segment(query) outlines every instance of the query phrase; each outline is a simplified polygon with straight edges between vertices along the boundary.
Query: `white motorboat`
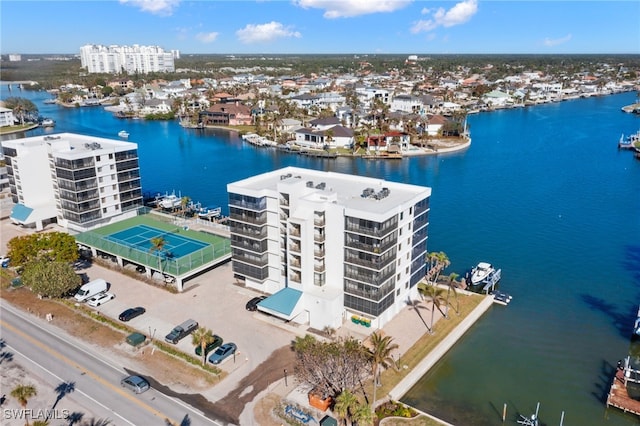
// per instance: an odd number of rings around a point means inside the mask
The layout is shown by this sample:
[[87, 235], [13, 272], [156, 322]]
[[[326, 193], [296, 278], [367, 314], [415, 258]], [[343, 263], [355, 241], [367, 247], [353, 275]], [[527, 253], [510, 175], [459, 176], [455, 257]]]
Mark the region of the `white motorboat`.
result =
[[476, 267], [472, 268], [471, 275], [470, 279], [471, 285], [476, 285], [480, 284], [488, 278], [495, 270], [491, 264], [486, 262], [480, 262]]
[[181, 206], [182, 202], [182, 198], [178, 196], [174, 193], [172, 193], [172, 194], [164, 196], [159, 202], [159, 206], [165, 209], [174, 209]]
[[125, 138], [125, 139], [129, 137], [129, 133], [127, 131], [123, 130], [121, 130], [118, 134], [119, 137], [124, 138]]
[[220, 217], [221, 213], [221, 207], [203, 207], [197, 210], [197, 214], [199, 218], [211, 220]]
[[640, 307], [639, 307], [636, 320], [635, 319], [634, 328], [634, 334], [639, 337], [640, 337]]

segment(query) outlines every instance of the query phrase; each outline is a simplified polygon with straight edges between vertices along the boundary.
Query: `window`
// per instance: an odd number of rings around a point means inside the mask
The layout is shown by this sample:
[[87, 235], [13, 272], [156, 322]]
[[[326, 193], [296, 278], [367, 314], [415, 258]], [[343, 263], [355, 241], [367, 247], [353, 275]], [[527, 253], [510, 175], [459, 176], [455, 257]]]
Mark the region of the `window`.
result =
[[112, 185], [112, 189], [115, 190], [117, 189], [117, 187], [114, 183], [114, 185]]
[[114, 170], [114, 166], [115, 167], [112, 163], [110, 166], [110, 170]]
[[102, 170], [102, 167], [98, 167], [97, 170], [99, 172], [103, 171]]
[[111, 152], [108, 156], [109, 159], [113, 159], [113, 155]]
[[101, 187], [100, 190], [101, 193], [104, 193], [104, 187]]
[[117, 200], [118, 198], [118, 194], [115, 194], [113, 197], [114, 200]]
[[102, 209], [103, 213], [107, 213], [107, 208], [104, 208]]

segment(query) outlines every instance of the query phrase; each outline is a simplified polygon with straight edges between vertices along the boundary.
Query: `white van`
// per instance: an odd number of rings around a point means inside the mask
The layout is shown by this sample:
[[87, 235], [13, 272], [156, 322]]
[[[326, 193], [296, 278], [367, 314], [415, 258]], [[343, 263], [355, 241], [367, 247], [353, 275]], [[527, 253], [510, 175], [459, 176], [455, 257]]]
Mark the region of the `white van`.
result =
[[108, 283], [103, 279], [96, 279], [86, 284], [82, 285], [75, 295], [74, 297], [77, 302], [83, 302], [96, 295], [103, 292], [107, 291], [108, 287]]

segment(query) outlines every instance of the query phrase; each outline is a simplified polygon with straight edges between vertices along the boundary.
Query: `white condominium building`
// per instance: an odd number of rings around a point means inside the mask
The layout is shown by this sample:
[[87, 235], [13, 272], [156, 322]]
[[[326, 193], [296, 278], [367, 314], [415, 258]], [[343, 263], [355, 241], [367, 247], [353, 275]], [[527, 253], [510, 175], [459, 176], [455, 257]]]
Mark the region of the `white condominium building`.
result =
[[179, 56], [179, 51], [174, 51], [166, 52], [161, 48], [157, 46], [141, 46], [137, 45], [129, 46], [121, 46], [113, 45], [109, 46], [99, 45], [85, 45], [80, 48], [81, 66], [87, 69], [88, 73], [108, 73], [112, 74], [121, 72], [146, 74], [152, 72], [175, 72], [174, 58]]
[[319, 330], [329, 327], [337, 328], [354, 317], [374, 327], [381, 327], [405, 307], [407, 300], [418, 297], [417, 284], [426, 274], [427, 236], [430, 188], [352, 175], [289, 167], [228, 184], [232, 258], [234, 277], [249, 287], [271, 295], [258, 304], [258, 309], [288, 321], [298, 322]]
[[16, 203], [9, 218], [14, 222], [41, 230], [47, 223], [55, 223], [72, 230], [83, 231], [118, 220], [123, 217], [134, 216], [137, 208], [143, 205], [140, 174], [137, 150], [137, 144], [101, 138], [68, 133], [31, 137], [1, 142], [6, 165], [12, 199]]

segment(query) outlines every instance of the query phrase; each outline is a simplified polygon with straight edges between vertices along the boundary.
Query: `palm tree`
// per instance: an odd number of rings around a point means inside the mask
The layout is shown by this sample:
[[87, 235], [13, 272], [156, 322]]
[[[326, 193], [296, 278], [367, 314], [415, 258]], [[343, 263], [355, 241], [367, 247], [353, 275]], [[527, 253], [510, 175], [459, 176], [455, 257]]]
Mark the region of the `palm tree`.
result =
[[346, 424], [351, 424], [351, 417], [353, 412], [356, 408], [358, 403], [357, 397], [353, 393], [347, 389], [345, 389], [338, 395], [335, 401], [334, 410], [336, 416]]
[[445, 253], [441, 251], [435, 254], [436, 264], [436, 275], [433, 283], [437, 283], [440, 273], [449, 266], [451, 262], [450, 261], [448, 257]]
[[151, 253], [155, 253], [158, 257], [159, 270], [162, 272], [162, 268], [161, 257], [160, 255], [163, 251], [166, 244], [166, 240], [162, 236], [158, 236], [158, 237], [151, 238], [150, 242], [151, 244], [150, 251]]
[[186, 210], [188, 205], [191, 200], [190, 197], [186, 196], [183, 196], [181, 199], [181, 212], [183, 217], [186, 217]]
[[[26, 409], [27, 403], [30, 398], [37, 395], [37, 391], [35, 387], [31, 385], [20, 384], [11, 391], [10, 395], [18, 400], [23, 409]], [[29, 425], [28, 418], [24, 418], [26, 419], [26, 424]]]
[[371, 335], [371, 347], [368, 354], [372, 366], [373, 380], [373, 390], [372, 407], [375, 409], [377, 387], [381, 385], [380, 378], [379, 368], [386, 369], [390, 367], [395, 367], [396, 363], [392, 356], [392, 351], [398, 348], [398, 344], [392, 343], [393, 339], [391, 336], [383, 336], [378, 330]]
[[430, 300], [432, 304], [431, 313], [431, 320], [430, 333], [433, 333], [433, 326], [435, 309], [437, 308], [442, 314], [445, 318], [447, 316], [442, 312], [441, 307], [446, 301], [443, 295], [444, 291], [443, 289], [432, 285], [420, 285], [418, 289], [420, 292], [422, 294]]
[[359, 426], [370, 426], [374, 425], [374, 417], [375, 419], [374, 410], [367, 404], [358, 404], [354, 410], [352, 414], [352, 418], [355, 423]]
[[205, 349], [208, 344], [212, 343], [214, 339], [213, 334], [211, 330], [203, 327], [198, 327], [192, 334], [192, 344], [199, 346], [201, 350], [202, 360], [203, 367], [205, 364], [206, 358], [206, 354]]
[[459, 313], [459, 304], [457, 292], [455, 284], [456, 280], [459, 276], [457, 273], [451, 273], [448, 278], [448, 283], [446, 302], [446, 312], [448, 317], [448, 310], [450, 305], [449, 300], [450, 293], [453, 292], [456, 302], [456, 308], [455, 310], [458, 315]]

